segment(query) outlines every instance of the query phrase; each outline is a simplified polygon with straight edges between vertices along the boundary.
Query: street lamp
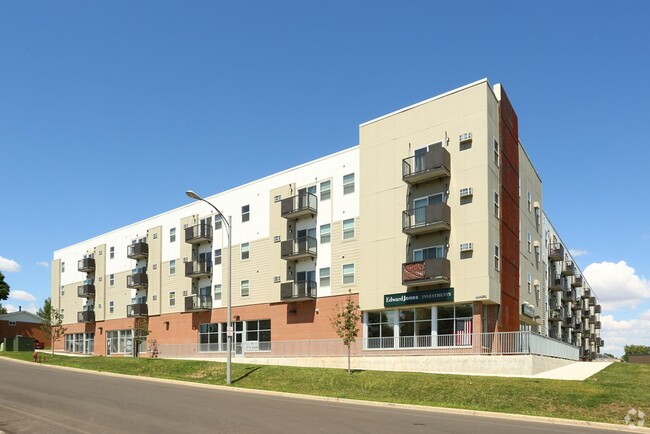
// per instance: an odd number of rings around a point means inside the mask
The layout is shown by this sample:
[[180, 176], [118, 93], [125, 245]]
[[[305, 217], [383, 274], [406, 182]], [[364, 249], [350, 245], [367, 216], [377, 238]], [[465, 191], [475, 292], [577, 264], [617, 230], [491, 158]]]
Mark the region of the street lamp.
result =
[[231, 216], [226, 220], [224, 216], [217, 207], [191, 190], [187, 190], [186, 195], [190, 198], [205, 202], [213, 208], [221, 218], [227, 230], [228, 240], [228, 249], [229, 255], [228, 266], [229, 264], [228, 273], [227, 309], [227, 366], [226, 381], [229, 386], [231, 383], [232, 361], [232, 339], [233, 335], [231, 306], [232, 282], [232, 237]]

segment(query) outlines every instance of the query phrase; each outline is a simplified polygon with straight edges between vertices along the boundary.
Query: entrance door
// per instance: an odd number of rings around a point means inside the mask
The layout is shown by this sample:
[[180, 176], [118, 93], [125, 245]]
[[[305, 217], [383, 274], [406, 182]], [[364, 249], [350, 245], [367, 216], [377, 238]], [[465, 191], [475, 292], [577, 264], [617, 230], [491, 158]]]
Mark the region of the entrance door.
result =
[[235, 355], [240, 357], [244, 355], [243, 346], [243, 334], [244, 336], [243, 327], [243, 322], [233, 322], [234, 336], [234, 347]]

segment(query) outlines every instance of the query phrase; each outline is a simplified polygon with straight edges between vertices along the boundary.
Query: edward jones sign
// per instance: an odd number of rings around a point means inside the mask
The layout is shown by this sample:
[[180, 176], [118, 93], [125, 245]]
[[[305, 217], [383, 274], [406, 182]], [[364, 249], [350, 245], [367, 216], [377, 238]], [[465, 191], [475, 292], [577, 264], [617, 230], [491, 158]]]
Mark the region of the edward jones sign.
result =
[[384, 298], [384, 307], [402, 306], [406, 305], [417, 304], [452, 301], [454, 300], [454, 288], [444, 288], [446, 289], [441, 289], [393, 294], [385, 295]]

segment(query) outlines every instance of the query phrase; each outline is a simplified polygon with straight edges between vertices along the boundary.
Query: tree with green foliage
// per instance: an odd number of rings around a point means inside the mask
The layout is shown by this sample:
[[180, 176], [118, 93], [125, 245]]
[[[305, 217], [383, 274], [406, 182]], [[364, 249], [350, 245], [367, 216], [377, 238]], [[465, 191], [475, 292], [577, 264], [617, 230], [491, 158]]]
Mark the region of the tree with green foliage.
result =
[[628, 355], [650, 355], [650, 346], [638, 345], [627, 345], [624, 347], [625, 353], [621, 359], [626, 362], [630, 361]]
[[359, 307], [352, 298], [351, 290], [350, 289], [344, 304], [341, 306], [337, 304], [335, 308], [335, 316], [331, 320], [332, 326], [347, 348], [347, 355], [348, 365], [347, 369], [349, 375], [351, 372], [351, 344], [355, 342], [359, 334], [359, 324], [361, 317], [359, 310]]
[[[8, 299], [10, 291], [10, 287], [8, 283], [5, 282], [5, 278], [4, 274], [0, 271], [0, 301], [3, 301]], [[6, 308], [3, 307], [1, 303], [0, 304], [0, 314], [4, 314], [7, 313]]]
[[63, 319], [58, 309], [52, 308], [51, 302], [51, 298], [48, 297], [44, 302], [43, 307], [39, 309], [37, 313], [41, 317], [43, 321], [40, 327], [41, 331], [43, 332], [50, 342], [51, 348], [51, 353], [54, 354], [54, 342], [58, 341], [65, 335], [66, 329], [62, 324], [63, 323]]

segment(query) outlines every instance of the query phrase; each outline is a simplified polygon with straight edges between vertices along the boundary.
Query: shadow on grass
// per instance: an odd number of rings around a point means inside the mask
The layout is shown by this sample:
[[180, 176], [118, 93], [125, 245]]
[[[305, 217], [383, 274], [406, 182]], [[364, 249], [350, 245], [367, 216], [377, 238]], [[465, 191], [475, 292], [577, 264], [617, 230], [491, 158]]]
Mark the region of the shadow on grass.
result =
[[232, 383], [236, 383], [242, 380], [250, 375], [256, 371], [262, 368], [262, 366], [258, 366], [256, 367], [246, 368], [247, 370], [247, 372], [239, 377], [233, 380]]

